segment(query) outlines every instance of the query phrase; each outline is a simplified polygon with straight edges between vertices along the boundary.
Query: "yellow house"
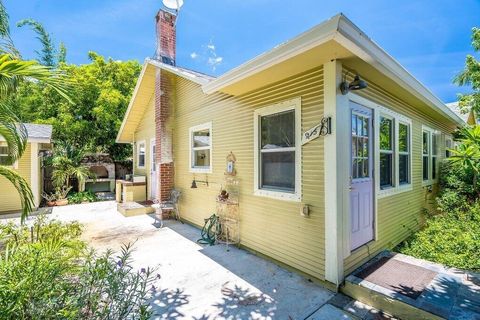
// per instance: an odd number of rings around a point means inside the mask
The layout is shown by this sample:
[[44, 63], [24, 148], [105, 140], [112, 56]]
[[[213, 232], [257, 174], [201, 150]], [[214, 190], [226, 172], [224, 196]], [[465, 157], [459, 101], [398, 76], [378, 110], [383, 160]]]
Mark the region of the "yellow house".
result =
[[[40, 160], [39, 152], [51, 143], [52, 126], [48, 125], [34, 124], [25, 123], [25, 126], [28, 134], [26, 150], [20, 159], [15, 162], [12, 167], [29, 183], [34, 197], [34, 207], [38, 208], [41, 199], [42, 185], [43, 185]], [[21, 202], [17, 191], [13, 185], [4, 177], [0, 176], [0, 213], [8, 213], [19, 212], [21, 209]], [[0, 164], [3, 163], [1, 158], [8, 155], [8, 148], [4, 139], [0, 135]]]
[[[183, 219], [199, 227], [216, 209], [216, 198], [228, 172], [226, 157], [232, 152], [236, 157], [235, 168], [240, 188], [239, 200], [241, 245], [328, 285], [338, 286], [349, 272], [385, 248], [393, 248], [421, 226], [423, 209], [428, 207], [437, 182], [440, 161], [446, 156], [446, 146], [452, 143], [450, 133], [464, 122], [442, 102], [341, 13], [292, 39], [216, 78], [175, 66], [175, 15], [160, 10], [156, 20], [159, 47], [155, 58], [146, 60], [117, 138], [118, 143], [134, 144], [134, 174], [146, 176], [148, 199], [165, 199], [173, 187], [181, 191], [180, 211]], [[191, 188], [194, 179], [197, 183], [198, 188]]]

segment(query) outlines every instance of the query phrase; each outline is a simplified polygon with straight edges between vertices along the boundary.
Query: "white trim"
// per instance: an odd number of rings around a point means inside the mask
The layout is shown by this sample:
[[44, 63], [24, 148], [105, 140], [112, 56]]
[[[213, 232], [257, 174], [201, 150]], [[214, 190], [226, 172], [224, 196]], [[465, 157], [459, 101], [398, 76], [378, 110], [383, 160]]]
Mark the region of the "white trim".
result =
[[[155, 171], [155, 185], [156, 183], [155, 190], [157, 194], [158, 188], [158, 174], [157, 172], [158, 170], [156, 162], [156, 156], [154, 152], [153, 151], [153, 147], [156, 147], [156, 139], [151, 137], [150, 141], [149, 150], [150, 157], [149, 167], [148, 180], [150, 185], [149, 188], [148, 193], [148, 197], [153, 200], [156, 196], [156, 194], [152, 195], [152, 180], [151, 182], [152, 176], [152, 170], [154, 167]], [[155, 160], [155, 165], [154, 162], [154, 158]]]
[[[120, 128], [117, 134], [115, 142], [120, 143], [129, 143], [129, 141], [121, 140], [120, 141], [120, 137], [123, 131], [126, 124], [135, 100], [140, 89], [142, 81], [148, 67], [151, 66], [157, 69], [165, 70], [183, 78], [184, 78], [200, 85], [204, 85], [211, 81], [196, 76], [193, 74], [179, 69], [173, 66], [171, 66], [149, 58], [146, 58], [139, 76], [135, 87], [130, 100]], [[155, 89], [152, 90], [155, 92]]]
[[[136, 146], [136, 157], [135, 157], [137, 161], [136, 162], [136, 168], [140, 169], [144, 169], [146, 168], [147, 156], [147, 148], [146, 141], [144, 140], [139, 140], [141, 141], [137, 141]], [[139, 162], [140, 150], [139, 152], [140, 147], [143, 143], [144, 149], [144, 165], [142, 166], [139, 165], [140, 161]]]
[[[172, 73], [176, 75], [191, 81], [200, 85], [205, 85], [207, 84], [211, 81], [206, 79], [198, 76], [193, 73], [190, 73], [186, 71], [167, 64], [162, 63], [156, 60], [150, 58], [146, 58], [144, 62], [150, 64], [155, 67]], [[214, 79], [213, 76], [212, 79]]]
[[[42, 137], [27, 137], [27, 142], [30, 143], [44, 143], [48, 144], [51, 143], [51, 139], [46, 137], [40, 138]], [[6, 141], [3, 136], [0, 135], [0, 142], [4, 142]]]
[[[191, 127], [189, 129], [189, 172], [194, 173], [212, 173], [213, 169], [213, 138], [212, 122], [208, 122], [202, 124]], [[194, 167], [193, 137], [193, 133], [197, 131], [201, 131], [202, 130], [209, 130], [210, 138], [210, 147], [199, 147], [194, 150], [209, 150], [209, 155], [210, 163], [208, 167]]]
[[[129, 117], [130, 113], [139, 90], [141, 86], [142, 81], [148, 66], [148, 62], [146, 61], [145, 61], [137, 81], [129, 103], [128, 107], [124, 116], [122, 122], [121, 126], [117, 134], [116, 140], [116, 143], [128, 143], [128, 142], [120, 140], [120, 137]], [[132, 137], [133, 139], [134, 141], [134, 137]]]
[[[352, 101], [374, 110], [374, 163], [375, 161], [374, 169], [375, 189], [376, 199], [378, 199], [408, 191], [413, 190], [413, 183], [412, 185], [413, 175], [412, 167], [413, 159], [413, 142], [412, 138], [413, 128], [413, 123], [411, 119], [386, 107], [372, 101], [350, 92], [347, 96]], [[380, 189], [380, 150], [379, 146], [380, 140], [379, 122], [382, 115], [387, 117], [393, 119], [394, 133], [393, 141], [394, 147], [393, 171], [394, 175], [393, 180], [394, 186], [390, 188], [384, 189]], [[409, 125], [409, 131], [410, 139], [409, 143], [410, 153], [409, 175], [410, 175], [409, 183], [401, 185], [399, 184], [398, 155], [398, 123], [401, 122]], [[375, 221], [378, 221], [375, 211]], [[377, 235], [377, 226], [375, 226], [375, 232]]]
[[[254, 195], [267, 197], [281, 200], [294, 201], [300, 202], [301, 198], [302, 190], [301, 181], [302, 181], [301, 156], [302, 147], [301, 142], [302, 131], [301, 124], [301, 99], [300, 97], [258, 109], [254, 110]], [[260, 179], [259, 177], [260, 173], [260, 156], [259, 136], [260, 138], [259, 121], [260, 117], [290, 110], [295, 110], [295, 176], [295, 190], [293, 193], [263, 189], [259, 187]]]
[[40, 201], [39, 181], [40, 177], [40, 173], [39, 154], [38, 156], [39, 151], [39, 147], [38, 143], [30, 143], [31, 149], [31, 169], [30, 167], [31, 173], [30, 183], [32, 194], [33, 194], [34, 204], [34, 208], [38, 208]]
[[350, 216], [349, 211], [350, 206], [348, 198], [349, 170], [345, 169], [349, 167], [349, 146], [346, 142], [350, 133], [348, 129], [349, 109], [349, 103], [347, 97], [340, 94], [338, 88], [342, 78], [342, 66], [340, 62], [335, 60], [324, 64], [324, 117], [332, 117], [332, 133], [324, 137], [324, 176], [325, 230], [325, 279], [338, 287], [344, 279], [344, 258], [350, 254]]
[[[430, 186], [438, 182], [439, 157], [438, 148], [439, 144], [438, 137], [441, 133], [441, 132], [425, 125], [422, 125], [422, 135], [421, 140], [422, 144], [421, 146], [422, 180], [422, 186]], [[424, 155], [423, 150], [423, 133], [425, 132], [429, 133], [428, 134], [428, 179], [426, 180], [423, 179], [423, 159]], [[433, 135], [437, 135], [437, 154], [434, 157], [433, 153]], [[436, 174], [437, 178], [433, 179], [432, 180], [433, 157], [437, 159], [436, 168]]]
[[447, 106], [394, 59], [374, 42], [360, 29], [341, 13], [326, 21], [261, 55], [235, 68], [214, 80], [202, 86], [204, 93], [210, 94], [256, 74], [270, 67], [327, 42], [333, 40], [341, 45], [382, 73], [393, 80], [400, 86], [430, 107], [460, 126], [465, 126], [464, 121], [451, 110]]

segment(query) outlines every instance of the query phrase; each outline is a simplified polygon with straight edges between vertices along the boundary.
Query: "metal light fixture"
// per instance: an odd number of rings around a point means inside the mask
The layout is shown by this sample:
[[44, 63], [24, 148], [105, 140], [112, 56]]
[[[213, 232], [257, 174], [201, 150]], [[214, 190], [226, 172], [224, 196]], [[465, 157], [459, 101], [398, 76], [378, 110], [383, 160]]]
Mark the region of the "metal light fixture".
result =
[[366, 81], [362, 80], [358, 74], [354, 76], [354, 80], [350, 83], [348, 83], [345, 79], [340, 85], [340, 89], [342, 94], [344, 95], [348, 94], [349, 91], [361, 90], [362, 89], [367, 88], [368, 85]]
[[196, 181], [194, 178], [191, 185], [192, 190], [193, 189], [197, 188]]

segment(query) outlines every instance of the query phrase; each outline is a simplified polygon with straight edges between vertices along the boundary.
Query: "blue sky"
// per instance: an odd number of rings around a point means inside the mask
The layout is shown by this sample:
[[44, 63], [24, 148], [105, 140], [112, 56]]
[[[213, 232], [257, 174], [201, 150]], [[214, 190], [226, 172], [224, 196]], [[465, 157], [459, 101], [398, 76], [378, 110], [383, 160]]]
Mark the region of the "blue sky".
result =
[[[466, 54], [471, 53], [470, 34], [472, 26], [480, 26], [480, 0], [442, 1], [379, 1], [273, 0], [184, 0], [185, 4], [180, 14], [177, 26], [177, 64], [210, 74], [219, 75], [336, 14], [342, 12], [445, 102], [455, 101], [457, 92], [464, 92], [469, 89], [455, 87], [450, 81], [463, 67]], [[117, 60], [135, 59], [142, 61], [153, 54], [155, 44], [154, 17], [161, 4], [161, 0], [86, 0], [76, 1], [54, 0], [3, 0], [11, 17], [12, 37], [25, 58], [34, 58], [39, 45], [30, 29], [14, 27], [16, 22], [24, 18], [32, 18], [41, 21], [57, 42], [64, 41], [68, 50], [67, 60], [72, 63], [88, 63], [87, 52], [94, 51]]]

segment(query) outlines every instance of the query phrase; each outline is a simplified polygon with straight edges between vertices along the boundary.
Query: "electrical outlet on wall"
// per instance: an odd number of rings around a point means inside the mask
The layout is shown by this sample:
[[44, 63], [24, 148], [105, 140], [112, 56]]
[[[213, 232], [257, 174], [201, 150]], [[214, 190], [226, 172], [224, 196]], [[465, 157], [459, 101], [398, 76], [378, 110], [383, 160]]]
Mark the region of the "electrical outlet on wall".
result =
[[308, 217], [310, 214], [310, 208], [308, 204], [302, 204], [300, 214], [305, 217]]

